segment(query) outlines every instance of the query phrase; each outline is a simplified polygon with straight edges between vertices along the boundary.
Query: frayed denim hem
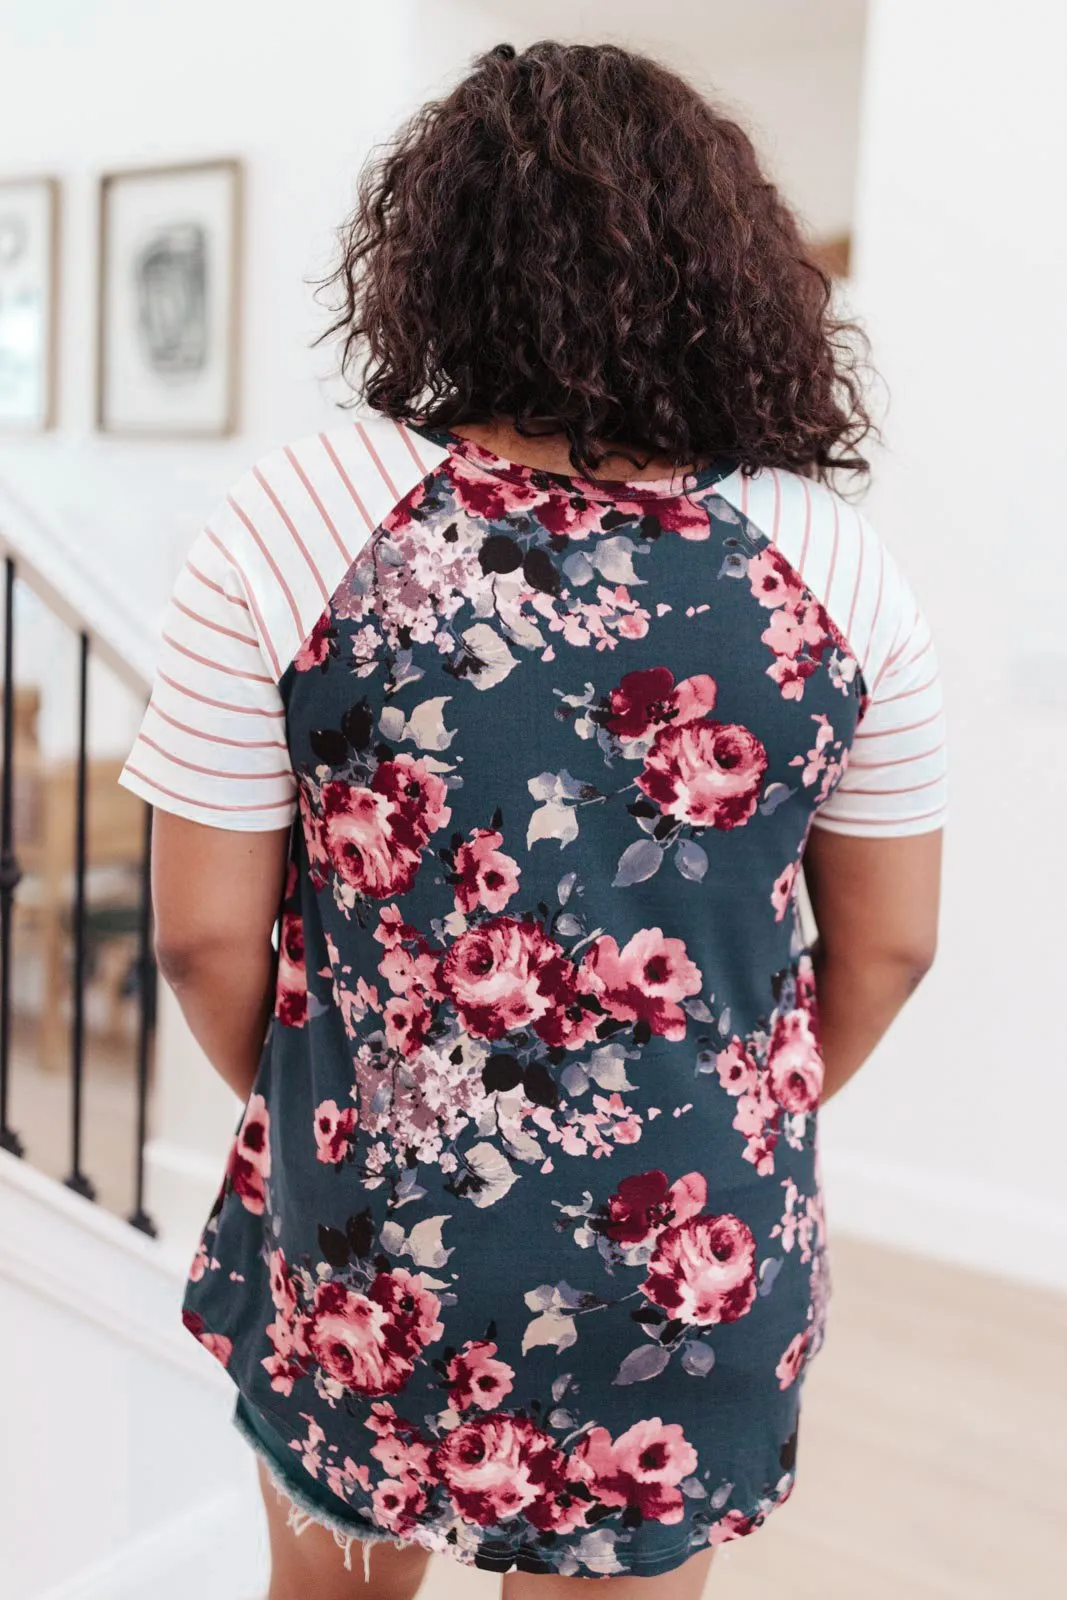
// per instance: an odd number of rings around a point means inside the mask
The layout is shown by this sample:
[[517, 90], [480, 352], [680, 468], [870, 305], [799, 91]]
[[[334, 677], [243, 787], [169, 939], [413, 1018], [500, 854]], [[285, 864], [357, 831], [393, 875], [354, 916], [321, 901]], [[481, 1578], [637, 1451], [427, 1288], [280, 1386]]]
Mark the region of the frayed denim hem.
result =
[[365, 1532], [353, 1533], [350, 1525], [339, 1518], [333, 1518], [280, 1469], [277, 1462], [237, 1409], [233, 1417], [233, 1423], [238, 1432], [263, 1464], [278, 1498], [289, 1503], [288, 1525], [299, 1538], [309, 1526], [316, 1525], [330, 1532], [343, 1555], [346, 1570], [352, 1570], [351, 1549], [354, 1542], [362, 1545], [364, 1580], [370, 1584], [370, 1557], [372, 1543], [390, 1542], [397, 1548], [405, 1548], [405, 1542], [368, 1525]]

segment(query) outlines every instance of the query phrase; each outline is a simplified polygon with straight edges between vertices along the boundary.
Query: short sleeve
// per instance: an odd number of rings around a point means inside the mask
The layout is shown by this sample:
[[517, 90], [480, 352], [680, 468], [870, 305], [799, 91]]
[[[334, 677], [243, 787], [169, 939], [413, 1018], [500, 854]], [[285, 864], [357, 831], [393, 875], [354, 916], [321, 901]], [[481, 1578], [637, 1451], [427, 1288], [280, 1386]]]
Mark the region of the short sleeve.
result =
[[120, 782], [155, 807], [213, 827], [241, 831], [265, 831], [287, 827], [294, 815], [296, 786], [288, 752], [284, 708], [278, 685], [279, 667], [247, 574], [221, 537], [209, 527], [199, 536], [179, 577], [165, 617], [161, 652], [149, 706]]
[[863, 668], [869, 699], [860, 721], [844, 776], [826, 804], [815, 814], [815, 825], [846, 834], [876, 838], [906, 836], [937, 830], [945, 824], [947, 801], [947, 762], [942, 688], [934, 644], [927, 621], [908, 586], [887, 558], [883, 564], [877, 619], [870, 631], [871, 647]]

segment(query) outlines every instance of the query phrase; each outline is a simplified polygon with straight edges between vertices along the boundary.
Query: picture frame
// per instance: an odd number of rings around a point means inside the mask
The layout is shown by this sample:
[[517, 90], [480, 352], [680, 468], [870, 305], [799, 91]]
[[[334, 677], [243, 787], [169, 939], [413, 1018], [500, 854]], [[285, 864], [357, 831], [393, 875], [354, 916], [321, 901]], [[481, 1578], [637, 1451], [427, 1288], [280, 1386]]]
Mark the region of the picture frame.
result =
[[202, 438], [229, 436], [238, 428], [241, 347], [244, 169], [238, 158], [218, 159], [109, 172], [100, 179], [96, 426], [101, 432], [147, 438]]
[[811, 256], [815, 263], [833, 279], [846, 279], [850, 276], [852, 263], [852, 238], [850, 233], [843, 233], [832, 236], [818, 238], [811, 244]]
[[61, 191], [59, 179], [50, 176], [0, 178], [0, 433], [45, 432], [56, 425]]

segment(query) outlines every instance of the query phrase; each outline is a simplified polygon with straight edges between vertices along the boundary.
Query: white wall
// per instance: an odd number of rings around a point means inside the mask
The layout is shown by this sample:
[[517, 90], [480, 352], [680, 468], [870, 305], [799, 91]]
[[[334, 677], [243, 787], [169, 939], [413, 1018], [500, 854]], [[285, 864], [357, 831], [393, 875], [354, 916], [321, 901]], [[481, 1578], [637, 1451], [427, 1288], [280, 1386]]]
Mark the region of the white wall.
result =
[[1067, 12], [1042, 0], [1018, 0], [1009, 10], [991, 0], [877, 0], [872, 9], [859, 194], [856, 305], [867, 316], [893, 399], [869, 510], [921, 592], [939, 642], [948, 693], [953, 776], [942, 950], [935, 970], [871, 1065], [826, 1116], [831, 1215], [900, 1242], [1067, 1286], [1067, 1234], [1060, 1139], [1067, 1117], [1067, 1015], [1063, 1003], [1067, 866], [1060, 833], [1067, 776], [1067, 570], [1062, 509], [1067, 363], [1067, 224], [1059, 191], [1067, 154], [1067, 107], [1060, 78], [1067, 55]]

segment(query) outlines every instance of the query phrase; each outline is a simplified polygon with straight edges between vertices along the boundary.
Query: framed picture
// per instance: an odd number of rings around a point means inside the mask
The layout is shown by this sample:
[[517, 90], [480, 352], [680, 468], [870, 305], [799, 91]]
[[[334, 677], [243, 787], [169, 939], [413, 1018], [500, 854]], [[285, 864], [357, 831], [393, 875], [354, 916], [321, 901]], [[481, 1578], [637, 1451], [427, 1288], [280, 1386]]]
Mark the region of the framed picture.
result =
[[237, 427], [238, 407], [243, 174], [238, 160], [218, 161], [116, 172], [101, 179], [97, 426], [105, 432], [129, 435], [186, 437], [227, 435]]
[[53, 178], [0, 181], [0, 430], [42, 430], [54, 425], [58, 280], [59, 183]]
[[850, 275], [851, 265], [852, 241], [850, 234], [844, 234], [817, 239], [810, 246], [812, 258], [828, 275], [834, 278], [846, 278]]

